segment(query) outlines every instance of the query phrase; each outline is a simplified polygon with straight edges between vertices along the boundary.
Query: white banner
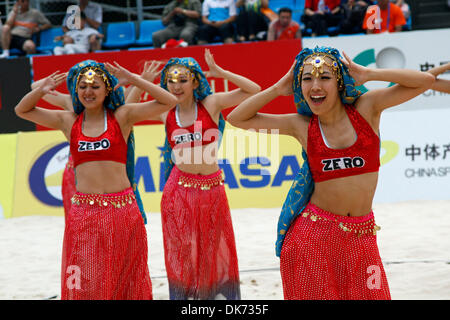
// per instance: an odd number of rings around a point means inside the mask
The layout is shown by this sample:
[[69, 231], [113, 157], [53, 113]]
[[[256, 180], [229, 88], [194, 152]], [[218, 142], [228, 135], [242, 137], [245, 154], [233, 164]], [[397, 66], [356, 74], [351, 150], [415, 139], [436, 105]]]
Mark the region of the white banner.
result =
[[393, 202], [411, 200], [450, 200], [450, 107], [446, 110], [438, 109], [392, 112], [382, 115], [381, 126], [382, 154], [383, 164], [380, 170], [378, 186], [374, 202]]
[[[382, 144], [382, 164], [374, 203], [414, 200], [450, 200], [450, 95], [429, 90], [423, 94], [403, 104], [387, 110], [382, 114], [380, 129]], [[373, 35], [346, 36], [303, 39], [303, 47], [330, 46], [345, 52], [351, 59], [362, 65], [373, 68], [405, 68], [424, 71], [450, 61], [450, 29], [437, 29], [439, 30], [418, 31]], [[387, 82], [370, 82], [360, 89], [364, 91], [389, 86]], [[450, 72], [439, 77], [450, 80]]]
[[[435, 30], [401, 32], [397, 33], [387, 33], [371, 35], [363, 35], [330, 37], [308, 38], [303, 39], [303, 48], [307, 47], [312, 48], [316, 46], [330, 46], [338, 49], [342, 53], [343, 50], [354, 62], [372, 68], [403, 68], [426, 71], [431, 68], [450, 61], [450, 29], [433, 29]], [[450, 95], [430, 90], [420, 96], [388, 111], [411, 110], [415, 109], [444, 108], [450, 107]], [[362, 90], [368, 90], [383, 87], [387, 87], [390, 83], [373, 81], [365, 84]], [[441, 76], [446, 79], [450, 79], [450, 72]]]

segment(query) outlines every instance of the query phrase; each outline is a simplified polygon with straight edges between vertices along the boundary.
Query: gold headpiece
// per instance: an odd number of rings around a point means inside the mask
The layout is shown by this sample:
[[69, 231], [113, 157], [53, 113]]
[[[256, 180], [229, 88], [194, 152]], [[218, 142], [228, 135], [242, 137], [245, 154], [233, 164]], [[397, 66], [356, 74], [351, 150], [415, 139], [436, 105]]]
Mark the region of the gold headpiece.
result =
[[[318, 78], [320, 74], [323, 74], [324, 70], [324, 65], [325, 65], [331, 68], [332, 72], [336, 75], [339, 87], [341, 88], [343, 85], [343, 81], [341, 71], [337, 62], [333, 56], [323, 53], [315, 53], [308, 56], [303, 60], [305, 61], [301, 67], [298, 75], [299, 79], [298, 79], [301, 83], [301, 78], [303, 71], [304, 65], [312, 65], [313, 69], [312, 68], [311, 74], [317, 78]], [[325, 57], [331, 58], [332, 64], [326, 61]], [[310, 57], [311, 59], [308, 63], [307, 61]]]
[[76, 84], [76, 93], [78, 90], [78, 85], [80, 80], [84, 75], [85, 79], [85, 82], [89, 84], [95, 83], [94, 82], [94, 78], [96, 75], [100, 77], [102, 79], [106, 86], [108, 93], [112, 91], [112, 90], [109, 79], [108, 78], [104, 71], [99, 68], [92, 67], [87, 67], [83, 73], [83, 70], [79, 73]]
[[[167, 78], [176, 83], [177, 81], [178, 83], [178, 78], [183, 74], [181, 70], [180, 70], [178, 66], [176, 66], [168, 73], [168, 77]], [[195, 76], [195, 74], [185, 67], [183, 66], [179, 66], [186, 69], [186, 75], [189, 77], [194, 78]]]
[[88, 68], [82, 75], [87, 79], [85, 79], [86, 83], [92, 84], [94, 82], [94, 78], [96, 74], [96, 73], [92, 68]]

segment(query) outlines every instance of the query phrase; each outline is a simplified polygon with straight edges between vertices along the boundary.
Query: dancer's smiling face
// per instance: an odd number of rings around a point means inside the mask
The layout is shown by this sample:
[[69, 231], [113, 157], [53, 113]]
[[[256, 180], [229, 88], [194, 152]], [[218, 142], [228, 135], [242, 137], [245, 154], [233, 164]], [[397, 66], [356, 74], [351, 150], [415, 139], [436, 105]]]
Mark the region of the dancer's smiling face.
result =
[[[332, 109], [338, 100], [340, 100], [339, 94], [337, 77], [332, 68], [327, 65], [323, 64], [323, 72], [315, 73], [313, 65], [309, 64], [312, 61], [313, 57], [309, 57], [305, 61], [301, 78], [301, 87], [303, 95], [311, 110], [313, 112], [318, 115], [325, 113]], [[330, 64], [333, 62], [331, 58], [325, 57], [323, 58]]]
[[103, 103], [108, 93], [107, 92], [106, 86], [102, 78], [97, 75], [93, 76], [93, 81], [89, 81], [85, 76], [82, 76], [79, 82], [78, 87], [77, 94], [78, 92], [78, 98], [85, 108], [95, 108], [103, 105]]
[[198, 81], [192, 75], [189, 69], [185, 67], [177, 65], [171, 66], [168, 71], [167, 86], [169, 92], [173, 94], [177, 97], [179, 103], [185, 100], [193, 97], [193, 92], [198, 86]]

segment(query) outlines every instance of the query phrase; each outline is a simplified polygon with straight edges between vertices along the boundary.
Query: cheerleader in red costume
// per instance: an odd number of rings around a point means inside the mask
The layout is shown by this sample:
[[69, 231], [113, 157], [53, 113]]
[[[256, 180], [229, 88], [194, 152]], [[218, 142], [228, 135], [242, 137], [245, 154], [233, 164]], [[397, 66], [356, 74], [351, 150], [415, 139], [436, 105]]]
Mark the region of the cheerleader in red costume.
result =
[[[71, 197], [75, 194], [76, 190], [75, 183], [75, 176], [73, 160], [72, 156], [69, 152], [67, 162], [63, 173], [62, 186], [62, 196], [65, 218], [66, 218], [71, 206]], [[74, 111], [70, 94], [66, 94], [55, 90], [50, 94], [46, 94], [41, 98], [45, 101], [53, 105], [61, 108], [65, 110]], [[46, 78], [44, 78], [39, 80], [32, 83], [31, 88], [32, 90], [39, 87], [44, 82]], [[60, 77], [64, 78], [68, 74], [61, 74], [56, 78]], [[129, 90], [125, 90], [125, 99], [129, 91]]]
[[[63, 248], [61, 283], [61, 299], [152, 299], [152, 290], [147, 261], [148, 254], [146, 230], [131, 183], [129, 169], [134, 160], [128, 157], [135, 154], [129, 149], [134, 147], [134, 143], [130, 143], [133, 124], [168, 110], [175, 105], [176, 99], [173, 95], [118, 66], [108, 65], [108, 71], [103, 64], [88, 59], [72, 67], [67, 78], [68, 89], [71, 94], [74, 111], [51, 110], [35, 107], [39, 100], [46, 94], [52, 93], [64, 78], [56, 73], [45, 79], [42, 84], [26, 95], [15, 108], [16, 114], [25, 119], [47, 127], [61, 130], [69, 141], [75, 169], [77, 191], [72, 198], [72, 204], [66, 219]], [[142, 88], [154, 97], [153, 101], [137, 104], [124, 104], [123, 88], [118, 87], [127, 83]]]
[[[280, 258], [280, 266], [285, 299], [390, 299], [390, 292], [376, 241], [376, 233], [380, 229], [375, 223], [372, 205], [378, 178], [380, 141], [379, 128], [381, 114], [384, 110], [409, 100], [431, 88], [435, 79], [429, 73], [400, 69], [371, 69], [355, 64], [344, 54], [346, 60], [342, 59], [337, 49], [326, 47], [306, 48], [300, 52], [288, 73], [274, 85], [245, 101], [229, 114], [227, 120], [236, 127], [262, 129], [278, 129], [279, 133], [295, 137], [303, 147], [304, 163], [289, 192], [281, 213], [278, 228], [277, 254]], [[285, 96], [294, 94], [298, 113], [281, 115], [270, 115], [257, 112], [265, 105], [280, 95]], [[393, 86], [361, 94], [355, 87], [374, 80], [397, 83]]]
[[[229, 207], [223, 183], [223, 177], [217, 161], [217, 151], [224, 126], [221, 110], [236, 105], [260, 90], [259, 86], [250, 80], [217, 66], [210, 51], [205, 50], [205, 59], [209, 68], [209, 76], [227, 79], [239, 87], [231, 92], [212, 93], [206, 78], [197, 62], [192, 58], [171, 58], [161, 72], [161, 86], [177, 97], [177, 107], [154, 118], [165, 124], [167, 138], [165, 147], [166, 171], [166, 181], [161, 202], [165, 260], [166, 269], [169, 283], [170, 299], [240, 299], [240, 290], [238, 266], [234, 235]], [[137, 90], [130, 92], [129, 98], [134, 96], [137, 100], [141, 93]]]

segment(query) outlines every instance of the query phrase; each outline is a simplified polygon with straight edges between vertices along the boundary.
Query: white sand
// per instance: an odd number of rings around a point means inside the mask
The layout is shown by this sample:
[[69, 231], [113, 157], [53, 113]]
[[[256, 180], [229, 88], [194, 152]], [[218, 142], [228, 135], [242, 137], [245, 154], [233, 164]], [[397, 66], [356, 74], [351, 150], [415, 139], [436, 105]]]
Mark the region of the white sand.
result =
[[[445, 201], [418, 201], [390, 204], [379, 204], [374, 207], [377, 224], [381, 226], [381, 231], [377, 234], [380, 253], [384, 262], [393, 299], [450, 299], [450, 200]], [[0, 299], [44, 299], [60, 295], [60, 275], [61, 253], [64, 222], [63, 217], [34, 216], [0, 220]], [[275, 256], [274, 245], [279, 209], [248, 209], [232, 211], [238, 253], [241, 282], [242, 299], [282, 299], [283, 295], [279, 268], [279, 259]], [[149, 264], [153, 287], [154, 299], [169, 299], [167, 280], [165, 274], [160, 216], [159, 213], [150, 213], [147, 228], [149, 239]]]

